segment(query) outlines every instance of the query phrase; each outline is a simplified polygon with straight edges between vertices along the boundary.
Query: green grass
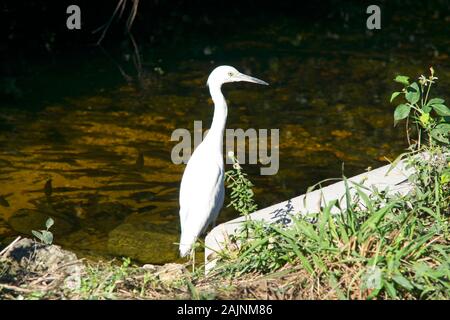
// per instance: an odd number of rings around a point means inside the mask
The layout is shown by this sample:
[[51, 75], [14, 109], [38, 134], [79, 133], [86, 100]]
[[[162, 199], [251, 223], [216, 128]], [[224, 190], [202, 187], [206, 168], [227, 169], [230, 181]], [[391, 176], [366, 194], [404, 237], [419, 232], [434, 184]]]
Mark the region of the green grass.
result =
[[[330, 202], [317, 213], [305, 215], [299, 214], [294, 216], [293, 223], [287, 227], [277, 224], [247, 220], [239, 232], [230, 239], [237, 244], [222, 252], [216, 272], [220, 276], [227, 278], [241, 277], [245, 274], [273, 274], [279, 270], [295, 270], [298, 274], [297, 281], [302, 284], [301, 289], [311, 293], [305, 298], [366, 299], [448, 299], [450, 295], [449, 235], [450, 195], [450, 158], [449, 129], [443, 132], [442, 128], [448, 128], [450, 111], [444, 104], [444, 99], [430, 97], [430, 89], [436, 79], [433, 68], [428, 78], [421, 76], [418, 83], [410, 83], [408, 77], [399, 76], [394, 80], [405, 86], [402, 90], [393, 94], [391, 100], [403, 95], [406, 102], [397, 106], [394, 113], [394, 123], [407, 118], [407, 130], [410, 147], [393, 165], [402, 159], [415, 171], [409, 178], [412, 189], [406, 196], [385, 190], [369, 189], [361, 184], [351, 183], [343, 176], [346, 189], [344, 197]], [[246, 189], [249, 184], [244, 181], [239, 188], [232, 186], [245, 195], [250, 193]], [[416, 139], [410, 138], [412, 133], [416, 133]]]
[[[304, 288], [320, 286], [325, 287], [334, 292], [334, 298], [352, 299], [391, 298], [445, 299], [449, 297], [449, 274], [448, 218], [441, 217], [436, 219], [437, 210], [429, 209], [433, 214], [426, 215], [422, 207], [409, 195], [400, 199], [391, 199], [388, 204], [381, 204], [382, 197], [378, 194], [372, 197], [362, 196], [362, 186], [348, 186], [348, 192], [344, 200], [349, 202], [349, 208], [344, 210], [339, 208], [337, 201], [332, 201], [319, 213], [305, 217], [295, 217], [292, 226], [271, 225], [260, 222], [250, 223], [246, 228], [246, 233], [238, 234], [235, 240], [243, 243], [237, 252], [225, 253], [218, 270], [223, 276], [237, 277], [245, 273], [272, 273], [287, 265], [300, 267], [307, 272], [308, 280]], [[354, 187], [359, 195], [349, 198], [350, 191]], [[332, 208], [339, 209], [339, 214], [331, 214]], [[360, 201], [365, 205], [363, 209], [356, 205]], [[310, 223], [312, 217], [316, 222]]]
[[[231, 191], [231, 201], [229, 205], [246, 218], [240, 230], [229, 238], [231, 243], [220, 253], [217, 267], [205, 277], [203, 266], [164, 280], [159, 272], [132, 265], [128, 258], [119, 263], [109, 262], [84, 262], [80, 288], [68, 289], [63, 287], [64, 273], [23, 274], [16, 282], [0, 284], [0, 298], [7, 299], [202, 299], [444, 299], [450, 299], [450, 248], [449, 244], [450, 186], [450, 130], [442, 130], [449, 127], [449, 110], [441, 98], [430, 98], [431, 86], [437, 79], [432, 68], [429, 78], [421, 76], [418, 82], [409, 83], [409, 77], [399, 76], [394, 80], [405, 87], [392, 95], [391, 101], [401, 98], [405, 100], [394, 110], [394, 123], [405, 120], [409, 147], [392, 165], [403, 159], [414, 172], [408, 179], [412, 189], [407, 195], [374, 188], [369, 189], [361, 183], [350, 182], [343, 176], [346, 191], [342, 198], [329, 202], [316, 213], [295, 215], [290, 226], [250, 220], [250, 215], [257, 207], [252, 189], [253, 185], [234, 157], [234, 168], [227, 172], [228, 187]], [[0, 259], [0, 277], [7, 278], [8, 263]], [[44, 239], [42, 230], [36, 236], [47, 244], [50, 239]], [[47, 231], [51, 227], [51, 223], [46, 224]], [[36, 277], [42, 285], [36, 285]]]

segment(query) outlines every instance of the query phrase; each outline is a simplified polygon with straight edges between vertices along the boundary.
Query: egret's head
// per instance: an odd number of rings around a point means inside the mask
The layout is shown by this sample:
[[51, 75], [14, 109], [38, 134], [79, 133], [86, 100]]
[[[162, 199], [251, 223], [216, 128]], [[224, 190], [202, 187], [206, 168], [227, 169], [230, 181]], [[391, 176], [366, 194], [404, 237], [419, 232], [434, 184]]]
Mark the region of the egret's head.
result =
[[225, 83], [244, 81], [249, 82], [266, 85], [269, 84], [261, 80], [241, 73], [232, 66], [219, 66], [214, 69], [211, 73], [208, 78], [207, 85], [209, 86], [216, 85], [220, 86]]

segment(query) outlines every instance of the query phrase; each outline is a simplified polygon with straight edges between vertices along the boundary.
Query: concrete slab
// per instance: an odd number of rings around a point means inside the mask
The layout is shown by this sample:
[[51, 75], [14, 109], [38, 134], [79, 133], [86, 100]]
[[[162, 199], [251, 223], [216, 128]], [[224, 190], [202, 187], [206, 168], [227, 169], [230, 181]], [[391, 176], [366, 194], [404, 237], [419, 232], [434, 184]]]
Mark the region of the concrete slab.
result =
[[[345, 201], [343, 197], [345, 194], [345, 184], [343, 180], [317, 190], [313, 191], [257, 211], [250, 215], [252, 220], [263, 220], [271, 222], [280, 222], [287, 225], [291, 222], [291, 214], [304, 214], [317, 212], [330, 201], [335, 200], [341, 201], [341, 207], [345, 207]], [[392, 169], [390, 164], [379, 168], [353, 177], [348, 179], [349, 183], [357, 183], [370, 188], [374, 186], [381, 190], [388, 188], [390, 193], [399, 193], [404, 194], [408, 192], [411, 188], [407, 180], [412, 171], [406, 169], [404, 162], [400, 162]], [[214, 253], [221, 250], [226, 239], [230, 235], [236, 232], [240, 225], [245, 219], [245, 217], [240, 217], [217, 226], [206, 236], [205, 243], [205, 267], [207, 272], [214, 266], [216, 262]], [[362, 189], [365, 193], [369, 194], [370, 190]]]

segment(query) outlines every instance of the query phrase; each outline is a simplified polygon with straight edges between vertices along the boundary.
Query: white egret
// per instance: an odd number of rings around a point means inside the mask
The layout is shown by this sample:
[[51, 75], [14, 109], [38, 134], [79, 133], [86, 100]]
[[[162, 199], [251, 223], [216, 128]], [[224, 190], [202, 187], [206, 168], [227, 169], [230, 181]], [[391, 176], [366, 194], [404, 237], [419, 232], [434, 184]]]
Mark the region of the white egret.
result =
[[183, 258], [190, 253], [199, 235], [203, 233], [210, 224], [215, 224], [216, 219], [223, 204], [224, 196], [224, 173], [223, 150], [223, 136], [227, 115], [227, 106], [226, 101], [221, 91], [222, 84], [226, 83], [243, 81], [266, 85], [269, 83], [241, 73], [231, 66], [219, 66], [212, 71], [208, 78], [207, 83], [214, 105], [214, 113], [211, 127], [202, 143], [196, 148], [188, 162], [181, 181], [179, 201], [180, 211], [181, 237], [179, 247], [180, 254]]

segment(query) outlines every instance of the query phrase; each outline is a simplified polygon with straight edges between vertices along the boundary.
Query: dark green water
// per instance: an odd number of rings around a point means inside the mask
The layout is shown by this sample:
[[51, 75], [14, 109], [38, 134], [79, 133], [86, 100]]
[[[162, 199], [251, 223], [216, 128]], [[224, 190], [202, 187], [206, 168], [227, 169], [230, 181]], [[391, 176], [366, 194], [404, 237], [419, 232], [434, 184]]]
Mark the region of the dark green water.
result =
[[[243, 166], [256, 186], [256, 200], [261, 208], [304, 193], [307, 187], [325, 178], [341, 176], [343, 162], [347, 176], [360, 173], [368, 167], [376, 167], [386, 164], [385, 157], [391, 160], [405, 148], [404, 127], [393, 128], [393, 106], [389, 104], [390, 93], [399, 87], [391, 80], [399, 73], [415, 76], [426, 72], [430, 65], [435, 66], [440, 84], [437, 90], [445, 97], [450, 79], [448, 51], [449, 37], [442, 31], [405, 39], [360, 30], [335, 33], [331, 30], [313, 29], [283, 21], [272, 25], [255, 27], [221, 40], [187, 39], [176, 47], [142, 48], [143, 66], [149, 72], [138, 86], [126, 83], [115, 65], [98, 49], [92, 48], [81, 54], [72, 54], [50, 61], [36, 61], [30, 65], [28, 74], [7, 80], [15, 98], [0, 101], [0, 239], [5, 244], [17, 235], [40, 229], [49, 215], [55, 219], [53, 230], [56, 243], [89, 257], [129, 256], [145, 263], [160, 263], [176, 260], [178, 235], [178, 189], [184, 165], [174, 165], [169, 157], [176, 142], [169, 141], [172, 131], [178, 128], [193, 130], [193, 120], [203, 120], [204, 128], [209, 126], [213, 111], [205, 83], [209, 72], [217, 65], [228, 64], [269, 82], [269, 87], [235, 84], [225, 86], [224, 93], [229, 102], [228, 128], [280, 129], [280, 169], [275, 176], [259, 176], [259, 165]], [[224, 209], [220, 216], [220, 223], [236, 216], [232, 210]], [[44, 184], [52, 178], [51, 196], [45, 195]], [[144, 167], [136, 166], [139, 152], [144, 154]], [[115, 52], [111, 55], [122, 57], [130, 52]], [[163, 74], [153, 71], [154, 67], [162, 68]]]

